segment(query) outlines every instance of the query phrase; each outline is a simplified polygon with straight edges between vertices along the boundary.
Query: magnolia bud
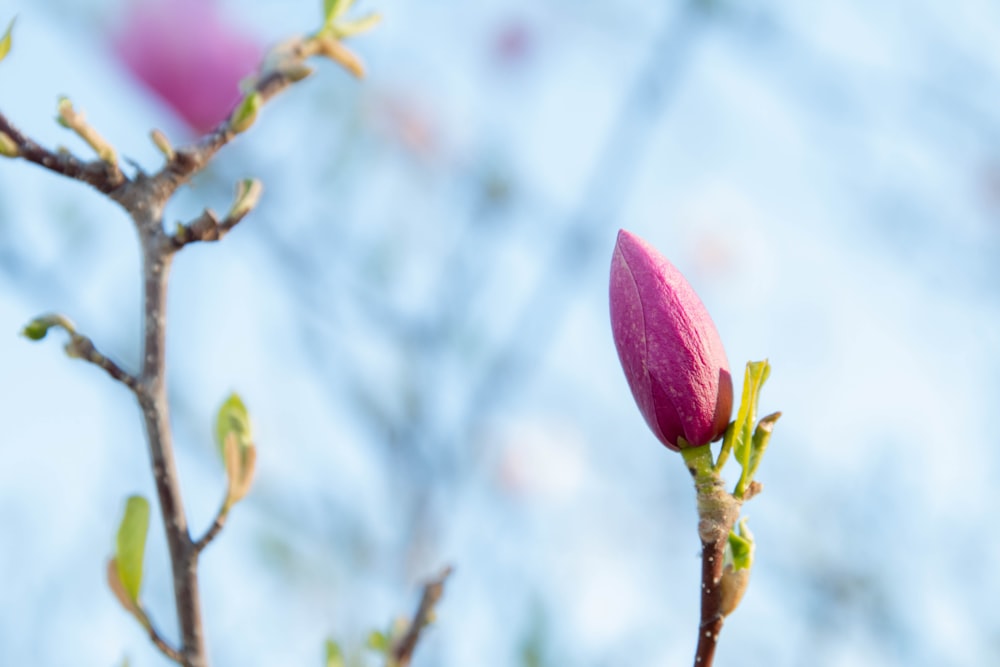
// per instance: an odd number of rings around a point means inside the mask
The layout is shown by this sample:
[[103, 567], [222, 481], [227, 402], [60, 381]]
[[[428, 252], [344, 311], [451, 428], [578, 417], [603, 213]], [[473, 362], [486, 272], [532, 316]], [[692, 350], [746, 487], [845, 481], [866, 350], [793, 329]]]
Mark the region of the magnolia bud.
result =
[[721, 437], [729, 423], [734, 393], [728, 363], [720, 337], [706, 309], [688, 282], [670, 262], [639, 237], [621, 229], [618, 236], [611, 267], [610, 292], [610, 313], [614, 340], [628, 383], [642, 415], [657, 438], [670, 449], [703, 446]]

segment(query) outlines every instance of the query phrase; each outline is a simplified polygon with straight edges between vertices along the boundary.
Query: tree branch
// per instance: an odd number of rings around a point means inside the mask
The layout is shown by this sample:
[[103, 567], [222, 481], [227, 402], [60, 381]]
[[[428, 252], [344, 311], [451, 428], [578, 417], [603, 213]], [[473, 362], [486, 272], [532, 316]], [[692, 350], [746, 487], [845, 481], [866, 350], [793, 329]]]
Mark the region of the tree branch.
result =
[[124, 370], [120, 366], [97, 350], [90, 338], [79, 334], [71, 334], [71, 339], [66, 348], [69, 355], [89, 362], [104, 370], [111, 378], [123, 384], [135, 393], [138, 389], [138, 380], [131, 374]]
[[11, 124], [4, 114], [0, 112], [0, 131], [11, 139], [17, 149], [18, 156], [59, 174], [88, 184], [103, 193], [109, 194], [130, 181], [117, 166], [104, 160], [83, 161], [64, 149], [54, 153], [32, 140]]
[[218, 536], [225, 524], [232, 505], [227, 498], [220, 507], [211, 525], [201, 537], [193, 543], [192, 550], [196, 556], [199, 554]]
[[694, 667], [712, 667], [716, 646], [724, 621], [723, 604], [721, 583], [724, 569], [724, 552], [728, 537], [739, 515], [741, 502], [725, 490], [722, 478], [715, 469], [710, 445], [680, 449], [684, 461], [695, 482], [699, 520], [698, 531], [702, 547], [702, 561], [700, 619]]
[[181, 636], [183, 663], [186, 667], [208, 667], [201, 615], [197, 569], [197, 554], [193, 550], [183, 503], [172, 443], [166, 385], [166, 345], [165, 334], [167, 283], [172, 256], [162, 228], [162, 205], [135, 211], [134, 218], [142, 240], [143, 251], [144, 307], [141, 389], [137, 394], [145, 423], [153, 471], [172, 567], [175, 602]]
[[159, 649], [161, 653], [169, 659], [181, 665], [184, 659], [180, 652], [170, 645], [166, 640], [157, 630], [151, 622], [147, 622], [147, 628], [150, 639], [155, 646]]
[[451, 566], [446, 566], [439, 575], [425, 584], [420, 602], [417, 611], [404, 636], [393, 646], [391, 653], [394, 667], [408, 667], [419, 639], [424, 629], [432, 622], [434, 610], [443, 593], [445, 581], [453, 571]]
[[702, 543], [701, 608], [699, 630], [694, 667], [709, 667], [713, 664], [718, 638], [724, 622], [724, 616], [721, 610], [722, 600], [720, 584], [723, 572], [723, 559], [725, 539]]

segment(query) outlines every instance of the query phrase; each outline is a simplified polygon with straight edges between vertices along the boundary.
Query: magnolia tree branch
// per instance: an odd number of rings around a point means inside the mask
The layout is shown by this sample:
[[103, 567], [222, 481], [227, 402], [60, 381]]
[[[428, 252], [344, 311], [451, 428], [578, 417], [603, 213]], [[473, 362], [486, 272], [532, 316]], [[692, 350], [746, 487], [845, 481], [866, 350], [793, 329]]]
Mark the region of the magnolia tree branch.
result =
[[9, 157], [20, 157], [64, 176], [87, 183], [104, 194], [109, 194], [128, 181], [117, 165], [100, 159], [89, 161], [81, 160], [65, 150], [54, 152], [45, 148], [25, 135], [10, 123], [4, 114], [0, 111], [0, 133], [10, 138], [14, 148], [14, 154]]
[[[180, 633], [180, 650], [173, 649], [157, 635], [150, 636], [164, 654], [188, 667], [207, 667], [208, 663], [199, 598], [198, 555], [221, 530], [226, 515], [220, 514], [204, 537], [195, 542], [190, 535], [173, 448], [166, 380], [166, 358], [167, 286], [173, 255], [182, 246], [192, 241], [217, 240], [234, 227], [253, 207], [261, 190], [257, 182], [243, 183], [233, 208], [222, 222], [207, 213], [172, 236], [163, 229], [163, 211], [168, 199], [221, 149], [254, 120], [236, 113], [196, 145], [172, 151], [165, 166], [153, 177], [140, 172], [131, 180], [119, 171], [113, 149], [105, 150], [103, 159], [85, 162], [67, 152], [51, 152], [23, 134], [0, 113], [0, 130], [15, 147], [4, 155], [24, 158], [54, 172], [88, 183], [121, 205], [130, 214], [138, 232], [142, 255], [143, 297], [143, 333], [141, 371], [137, 377], [128, 373], [97, 350], [89, 338], [77, 334], [64, 317], [45, 325], [39, 337], [51, 326], [62, 326], [71, 334], [67, 352], [97, 365], [134, 392], [142, 412], [153, 474], [171, 562], [175, 603]], [[254, 110], [296, 81], [296, 70], [287, 68], [265, 74], [247, 95], [257, 95]], [[61, 111], [68, 125], [94, 146], [104, 141], [84, 124], [83, 117], [61, 102]]]
[[392, 665], [396, 667], [408, 667], [415, 649], [422, 633], [433, 620], [434, 610], [444, 591], [444, 583], [452, 572], [452, 568], [448, 566], [443, 569], [439, 575], [425, 584], [418, 608], [404, 635], [396, 642], [391, 651]]
[[723, 480], [714, 467], [710, 448], [706, 446], [682, 451], [686, 463], [695, 483], [699, 518], [698, 532], [702, 547], [701, 591], [700, 620], [694, 667], [711, 667], [726, 613], [723, 597], [724, 555], [728, 538], [737, 520], [742, 502], [726, 491]]
[[[234, 204], [222, 220], [210, 210], [169, 232], [164, 229], [163, 211], [169, 199], [235, 137], [250, 128], [263, 104], [312, 72], [304, 60], [317, 55], [334, 59], [358, 77], [362, 72], [361, 64], [339, 39], [369, 29], [378, 17], [349, 21], [340, 21], [352, 2], [323, 3], [326, 14], [322, 28], [312, 36], [295, 38], [272, 50], [261, 67], [259, 75], [243, 87], [243, 97], [230, 116], [197, 143], [176, 150], [159, 130], [152, 133], [152, 139], [166, 159], [162, 168], [151, 176], [137, 167], [131, 179], [120, 170], [118, 153], [65, 97], [59, 100], [57, 121], [84, 141], [99, 157], [87, 162], [62, 149], [54, 152], [33, 141], [0, 114], [0, 157], [30, 161], [61, 175], [87, 183], [119, 204], [132, 217], [141, 246], [143, 291], [143, 333], [139, 374], [130, 374], [97, 350], [91, 340], [77, 333], [69, 319], [59, 315], [41, 316], [25, 327], [24, 334], [35, 341], [44, 338], [50, 327], [64, 328], [71, 336], [65, 350], [72, 356], [88, 360], [133, 391], [142, 412], [153, 475], [170, 556], [176, 610], [180, 635], [178, 647], [174, 648], [152, 627], [138, 600], [148, 508], [129, 514], [129, 508], [119, 532], [117, 556], [109, 563], [109, 583], [121, 602], [148, 630], [151, 640], [165, 656], [187, 667], [208, 667], [199, 596], [198, 556], [222, 530], [232, 504], [242, 498], [249, 488], [255, 458], [254, 447], [227, 436], [225, 454], [229, 485], [226, 498], [214, 521], [201, 538], [193, 541], [188, 525], [173, 448], [167, 388], [166, 330], [168, 277], [174, 254], [188, 243], [220, 240], [254, 208], [262, 191], [259, 181], [249, 179], [238, 184]], [[407, 665], [419, 635], [428, 622], [450, 569], [426, 587], [416, 618], [398, 647], [399, 665]], [[10, 51], [10, 26], [0, 38], [0, 61]], [[133, 526], [141, 524], [142, 548], [135, 549]], [[134, 569], [121, 569], [124, 558], [139, 571], [138, 579]], [[123, 581], [124, 571], [130, 576], [128, 585]]]
[[193, 543], [192, 550], [197, 554], [204, 550], [219, 534], [224, 526], [231, 508], [231, 504], [227, 499], [220, 507], [212, 523], [203, 535]]

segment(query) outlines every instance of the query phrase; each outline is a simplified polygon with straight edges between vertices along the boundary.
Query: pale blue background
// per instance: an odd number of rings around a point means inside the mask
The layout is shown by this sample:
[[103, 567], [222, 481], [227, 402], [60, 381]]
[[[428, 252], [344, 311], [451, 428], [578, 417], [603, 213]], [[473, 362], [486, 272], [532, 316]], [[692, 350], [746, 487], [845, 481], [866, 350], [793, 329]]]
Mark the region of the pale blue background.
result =
[[[281, 98], [170, 208], [170, 220], [191, 219], [206, 205], [225, 210], [235, 180], [258, 175], [267, 188], [261, 207], [221, 244], [188, 248], [177, 259], [171, 295], [170, 370], [179, 461], [192, 524], [208, 524], [224, 484], [211, 441], [212, 412], [230, 390], [241, 391], [255, 418], [259, 451], [258, 484], [203, 560], [203, 600], [214, 664], [319, 665], [327, 635], [357, 649], [369, 630], [413, 611], [420, 580], [450, 562], [457, 571], [414, 665], [651, 667], [689, 664], [695, 636], [699, 560], [691, 485], [678, 457], [654, 442], [631, 401], [608, 334], [606, 280], [615, 231], [625, 226], [653, 242], [690, 278], [714, 316], [734, 368], [767, 355], [774, 368], [762, 405], [784, 411], [761, 474], [766, 491], [745, 508], [760, 546], [751, 589], [723, 632], [719, 665], [983, 665], [1000, 663], [997, 410], [1000, 393], [1000, 274], [1000, 9], [991, 2], [571, 2], [384, 2], [385, 25], [355, 43], [371, 73], [360, 85], [332, 66]], [[125, 496], [152, 492], [137, 408], [125, 390], [61, 352], [60, 336], [34, 345], [15, 335], [38, 312], [61, 311], [125, 366], [135, 368], [139, 324], [138, 257], [129, 221], [92, 191], [21, 162], [1, 161], [0, 189], [0, 665], [166, 665], [106, 590], [102, 577]], [[183, 138], [183, 126], [128, 78], [107, 44], [122, 2], [37, 0], [0, 4], [0, 23], [18, 12], [15, 51], [0, 67], [0, 109], [40, 142], [85, 150], [52, 120], [57, 95], [67, 93], [119, 150], [150, 170], [159, 166], [148, 129]], [[234, 21], [267, 43], [316, 26], [320, 0], [224, 2]], [[172, 605], [161, 525], [153, 524], [144, 596], [157, 624], [173, 637]]]

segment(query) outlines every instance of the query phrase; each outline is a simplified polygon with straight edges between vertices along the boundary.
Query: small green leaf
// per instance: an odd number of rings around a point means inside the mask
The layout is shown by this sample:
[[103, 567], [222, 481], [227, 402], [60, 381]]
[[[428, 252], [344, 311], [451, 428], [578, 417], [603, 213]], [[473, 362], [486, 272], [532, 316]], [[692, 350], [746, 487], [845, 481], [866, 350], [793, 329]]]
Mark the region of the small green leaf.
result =
[[733, 436], [732, 451], [742, 470], [734, 495], [741, 498], [752, 479], [749, 474], [754, 424], [756, 420], [757, 404], [760, 392], [770, 373], [770, 366], [767, 360], [757, 362], [748, 362], [745, 372], [741, 402], [733, 428]]
[[380, 13], [374, 12], [355, 20], [339, 22], [331, 26], [331, 30], [336, 38], [342, 39], [353, 37], [369, 31], [375, 27], [381, 22], [382, 18]]
[[16, 20], [15, 16], [10, 22], [2, 37], [0, 37], [0, 62], [7, 56], [11, 49], [12, 45], [12, 30]]
[[220, 456], [225, 460], [225, 448], [226, 440], [230, 433], [234, 433], [241, 450], [252, 445], [252, 434], [249, 414], [240, 396], [234, 391], [219, 408], [216, 421], [216, 440]]
[[354, 0], [324, 0], [324, 25], [329, 26], [341, 16], [349, 10]]
[[326, 654], [325, 667], [344, 667], [345, 663], [343, 653], [338, 643], [331, 639], [327, 639], [325, 644], [326, 650]]
[[754, 431], [752, 442], [749, 464], [748, 480], [752, 481], [754, 478], [768, 444], [775, 424], [781, 416], [781, 412], [775, 412], [764, 417], [759, 421]]
[[383, 654], [387, 653], [391, 647], [391, 643], [389, 637], [384, 633], [378, 630], [372, 630], [368, 637], [366, 645], [370, 649]]
[[130, 496], [127, 501], [125, 511], [117, 535], [116, 560], [121, 582], [132, 601], [137, 602], [142, 581], [144, 554], [149, 521], [149, 503], [142, 496]]

